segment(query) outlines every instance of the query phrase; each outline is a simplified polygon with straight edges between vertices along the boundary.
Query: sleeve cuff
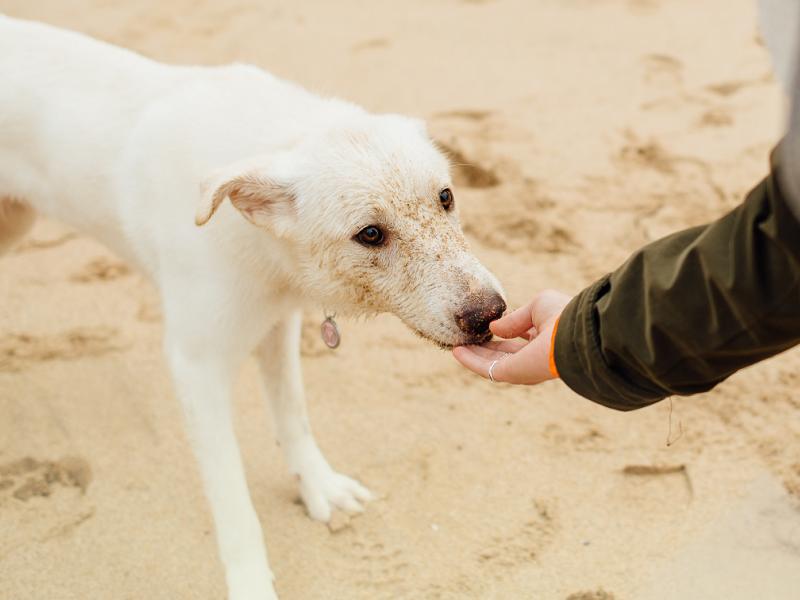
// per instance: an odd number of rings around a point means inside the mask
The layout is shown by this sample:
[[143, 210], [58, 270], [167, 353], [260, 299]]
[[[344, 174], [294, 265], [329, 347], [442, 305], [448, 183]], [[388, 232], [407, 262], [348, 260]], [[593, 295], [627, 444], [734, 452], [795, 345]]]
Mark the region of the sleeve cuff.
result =
[[652, 390], [645, 390], [635, 385], [609, 366], [601, 350], [599, 324], [595, 308], [596, 302], [610, 290], [610, 275], [606, 275], [575, 297], [562, 312], [554, 339], [553, 357], [555, 366], [560, 377], [574, 392], [594, 402], [616, 410], [627, 411], [647, 406], [663, 399], [665, 395], [655, 395]]

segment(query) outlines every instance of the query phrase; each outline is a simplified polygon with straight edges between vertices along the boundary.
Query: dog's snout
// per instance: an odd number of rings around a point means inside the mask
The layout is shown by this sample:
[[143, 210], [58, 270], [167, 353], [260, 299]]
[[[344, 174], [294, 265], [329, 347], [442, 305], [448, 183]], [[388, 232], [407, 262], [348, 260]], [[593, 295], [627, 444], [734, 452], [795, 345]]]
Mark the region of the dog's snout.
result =
[[491, 294], [482, 295], [474, 301], [467, 304], [455, 314], [455, 320], [457, 325], [461, 331], [469, 335], [480, 335], [488, 332], [490, 323], [502, 316], [506, 309], [506, 304], [502, 297], [496, 292], [489, 293]]

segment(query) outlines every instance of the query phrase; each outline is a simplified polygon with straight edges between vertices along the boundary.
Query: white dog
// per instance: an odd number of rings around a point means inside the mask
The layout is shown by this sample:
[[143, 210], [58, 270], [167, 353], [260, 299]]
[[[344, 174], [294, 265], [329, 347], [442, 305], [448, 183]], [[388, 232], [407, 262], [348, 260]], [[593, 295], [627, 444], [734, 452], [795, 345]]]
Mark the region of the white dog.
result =
[[167, 66], [78, 34], [0, 16], [0, 251], [7, 249], [32, 226], [36, 210], [91, 234], [150, 276], [161, 292], [165, 324], [165, 349], [210, 504], [231, 600], [276, 598], [260, 526], [250, 499], [230, 415], [231, 386], [240, 363], [256, 350], [280, 445], [311, 517], [327, 522], [333, 509], [358, 512], [370, 493], [357, 482], [334, 471], [317, 446], [307, 421], [299, 358], [300, 310], [304, 305], [349, 314], [392, 312], [419, 334], [444, 347], [487, 340], [489, 323], [506, 309], [497, 281], [468, 251], [456, 215], [447, 162], [428, 137], [421, 122], [395, 115], [374, 116], [349, 103], [318, 97], [249, 65], [216, 68]]

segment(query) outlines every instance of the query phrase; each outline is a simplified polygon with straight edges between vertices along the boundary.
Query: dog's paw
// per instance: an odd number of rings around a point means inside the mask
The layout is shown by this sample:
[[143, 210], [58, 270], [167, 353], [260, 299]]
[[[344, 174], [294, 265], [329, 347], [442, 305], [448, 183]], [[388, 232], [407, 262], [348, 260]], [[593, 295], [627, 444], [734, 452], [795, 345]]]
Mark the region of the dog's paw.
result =
[[254, 561], [231, 566], [226, 572], [228, 587], [228, 600], [279, 600], [273, 585], [273, 573], [259, 561]]
[[372, 499], [372, 494], [365, 487], [355, 480], [340, 474], [328, 467], [303, 475], [298, 475], [301, 497], [311, 518], [327, 523], [331, 518], [334, 509], [339, 509], [351, 514], [363, 512], [363, 503]]

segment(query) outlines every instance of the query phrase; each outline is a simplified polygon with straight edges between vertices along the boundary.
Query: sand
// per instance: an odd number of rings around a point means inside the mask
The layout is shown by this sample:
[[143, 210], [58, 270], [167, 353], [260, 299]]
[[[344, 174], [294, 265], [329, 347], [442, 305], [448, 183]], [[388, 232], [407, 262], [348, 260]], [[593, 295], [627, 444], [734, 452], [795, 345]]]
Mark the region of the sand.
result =
[[[303, 346], [305, 377], [317, 438], [335, 467], [362, 480], [380, 496], [361, 517], [338, 520], [334, 531], [307, 518], [276, 449], [251, 362], [244, 366], [236, 390], [237, 427], [251, 488], [282, 599], [501, 599], [586, 600], [796, 598], [800, 587], [800, 351], [795, 350], [738, 374], [710, 394], [673, 401], [670, 446], [668, 402], [631, 414], [614, 413], [579, 398], [557, 381], [533, 389], [490, 384], [461, 369], [449, 355], [419, 341], [393, 317], [341, 322], [343, 345], [333, 353], [317, 338], [321, 314], [310, 314]], [[0, 11], [80, 30], [164, 61], [202, 63], [250, 61], [319, 92], [350, 98], [375, 111], [402, 112], [426, 118], [432, 133], [458, 155], [456, 199], [474, 252], [501, 278], [515, 306], [545, 286], [575, 292], [617, 265], [637, 246], [675, 229], [704, 222], [733, 207], [767, 170], [767, 155], [780, 134], [782, 97], [757, 34], [754, 3], [748, 0], [542, 0], [363, 2], [129, 1], [0, 0]], [[0, 600], [127, 599], [221, 599], [226, 596], [210, 519], [160, 349], [162, 326], [153, 286], [99, 244], [58, 224], [42, 220], [20, 248], [0, 261]]]

